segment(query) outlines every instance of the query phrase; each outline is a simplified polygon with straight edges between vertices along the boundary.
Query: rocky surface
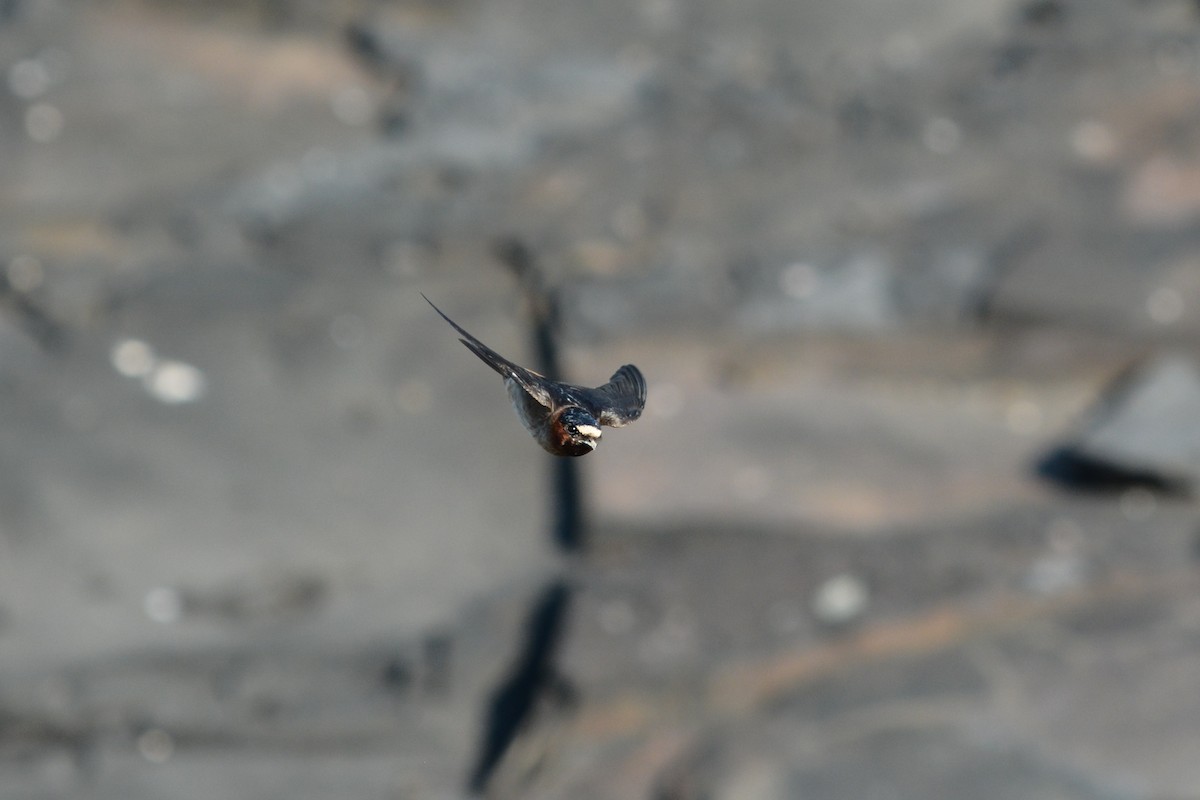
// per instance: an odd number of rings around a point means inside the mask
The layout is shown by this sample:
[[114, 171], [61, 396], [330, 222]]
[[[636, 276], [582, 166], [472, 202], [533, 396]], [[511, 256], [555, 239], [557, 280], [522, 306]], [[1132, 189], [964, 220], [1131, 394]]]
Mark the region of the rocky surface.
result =
[[[1200, 342], [1200, 14], [1183, 0], [851, 2], [822, 8], [778, 2], [222, 2], [0, 2], [0, 701], [0, 796], [25, 798], [452, 798], [477, 790], [498, 798], [1183, 798], [1196, 796], [1200, 654], [1194, 459], [1187, 402]], [[527, 296], [496, 256], [496, 240], [512, 235], [531, 249], [562, 309], [561, 356], [571, 379], [602, 382], [620, 362], [637, 362], [651, 381], [647, 415], [580, 462], [588, 547], [565, 556], [553, 544], [555, 472], [515, 421], [500, 386], [420, 299], [421, 291], [500, 352], [532, 362]]]

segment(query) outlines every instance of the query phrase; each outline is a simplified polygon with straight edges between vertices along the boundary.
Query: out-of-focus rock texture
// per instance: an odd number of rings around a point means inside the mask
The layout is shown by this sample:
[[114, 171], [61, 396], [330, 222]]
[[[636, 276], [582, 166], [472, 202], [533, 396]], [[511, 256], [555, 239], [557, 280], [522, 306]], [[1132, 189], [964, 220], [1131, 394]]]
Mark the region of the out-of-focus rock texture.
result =
[[[526, 798], [534, 800], [929, 800], [1177, 800], [1200, 796], [1200, 191], [1200, 7], [1184, 0], [851, 0], [841, 3], [696, 0], [0, 1], [0, 796], [7, 798]], [[496, 255], [499, 240], [527, 247], [561, 315], [558, 338], [567, 377], [596, 385], [622, 363], [638, 363], [651, 385], [645, 417], [578, 462], [587, 544], [564, 555], [550, 536], [562, 477], [518, 425], [499, 379], [460, 345], [420, 292], [501, 353], [532, 364], [530, 289]]]

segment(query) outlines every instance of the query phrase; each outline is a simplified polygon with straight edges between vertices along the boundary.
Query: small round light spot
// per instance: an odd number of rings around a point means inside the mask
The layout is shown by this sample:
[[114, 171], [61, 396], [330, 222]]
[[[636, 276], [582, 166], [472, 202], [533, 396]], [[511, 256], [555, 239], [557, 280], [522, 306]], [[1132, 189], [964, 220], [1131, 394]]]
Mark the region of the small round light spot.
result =
[[780, 287], [788, 296], [798, 300], [802, 300], [810, 297], [819, 289], [821, 281], [820, 273], [815, 266], [802, 262], [796, 262], [785, 267], [780, 274]]
[[55, 106], [45, 103], [39, 103], [30, 107], [25, 113], [25, 126], [27, 135], [33, 140], [40, 143], [50, 143], [59, 137], [63, 130], [65, 121], [62, 112]]
[[1178, 322], [1183, 315], [1185, 308], [1183, 296], [1178, 290], [1171, 287], [1158, 287], [1147, 298], [1146, 305], [1147, 313], [1155, 323], [1162, 325], [1168, 325]]
[[110, 352], [110, 359], [113, 366], [119, 373], [127, 377], [143, 377], [149, 374], [154, 370], [157, 359], [151, 346], [142, 340], [136, 339], [124, 339], [117, 342]]
[[31, 58], [18, 61], [10, 67], [7, 76], [9, 88], [17, 96], [26, 100], [33, 99], [42, 95], [49, 89], [51, 78], [49, 71], [44, 63], [37, 59]]
[[152, 372], [144, 378], [146, 388], [150, 394], [163, 403], [172, 405], [195, 402], [203, 396], [207, 387], [207, 382], [203, 372], [191, 365], [180, 361], [164, 360], [158, 364]]
[[341, 87], [333, 93], [331, 100], [331, 107], [336, 118], [345, 124], [353, 126], [359, 126], [367, 124], [372, 119], [373, 107], [370, 97], [363, 87], [355, 85]]
[[869, 600], [869, 592], [862, 580], [852, 574], [844, 573], [829, 579], [819, 586], [813, 597], [812, 604], [812, 611], [817, 620], [825, 624], [838, 625], [850, 622], [865, 613]]
[[44, 277], [43, 268], [41, 262], [33, 256], [25, 254], [20, 254], [11, 259], [6, 270], [6, 277], [13, 289], [23, 293], [34, 291], [42, 285]]
[[144, 611], [148, 618], [155, 622], [162, 624], [170, 624], [178, 622], [183, 617], [184, 605], [182, 595], [178, 590], [171, 587], [156, 587], [147, 592], [143, 601]]
[[922, 141], [926, 148], [935, 154], [944, 155], [952, 153], [959, 148], [962, 140], [962, 133], [960, 125], [950, 118], [939, 117], [931, 120], [926, 125], [922, 135]]
[[174, 752], [175, 746], [173, 738], [170, 734], [160, 728], [152, 728], [142, 733], [137, 740], [137, 749], [144, 759], [150, 763], [161, 764], [169, 760]]
[[1086, 566], [1083, 560], [1074, 554], [1060, 554], [1056, 553], [1040, 557], [1031, 564], [1025, 578], [1025, 582], [1029, 589], [1039, 594], [1051, 595], [1073, 590], [1082, 585], [1086, 579]]
[[1095, 163], [1103, 163], [1111, 161], [1117, 155], [1118, 149], [1117, 137], [1109, 126], [1096, 120], [1084, 120], [1074, 127], [1070, 136], [1070, 144], [1076, 156], [1085, 161]]

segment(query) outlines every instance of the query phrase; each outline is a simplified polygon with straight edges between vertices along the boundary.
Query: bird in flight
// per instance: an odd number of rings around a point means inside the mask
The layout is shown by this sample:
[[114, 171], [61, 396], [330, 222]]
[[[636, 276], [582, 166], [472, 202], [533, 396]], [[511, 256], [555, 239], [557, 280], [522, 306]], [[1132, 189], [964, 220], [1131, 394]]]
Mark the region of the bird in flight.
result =
[[422, 294], [435, 311], [461, 335], [463, 344], [504, 378], [507, 390], [522, 425], [545, 450], [556, 456], [571, 457], [586, 455], [595, 449], [602, 435], [601, 426], [622, 427], [635, 421], [640, 417], [646, 402], [647, 386], [640, 369], [630, 363], [620, 367], [605, 385], [591, 388], [555, 381], [509, 361], [485, 345], [451, 319]]

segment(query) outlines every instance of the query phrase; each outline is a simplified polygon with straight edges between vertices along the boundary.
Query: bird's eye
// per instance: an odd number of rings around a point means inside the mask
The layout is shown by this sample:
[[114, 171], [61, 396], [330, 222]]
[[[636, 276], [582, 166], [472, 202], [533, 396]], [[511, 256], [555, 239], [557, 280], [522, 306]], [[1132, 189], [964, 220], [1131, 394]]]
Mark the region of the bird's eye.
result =
[[570, 434], [574, 435], [578, 434], [578, 428], [575, 424], [570, 424], [567, 429]]

